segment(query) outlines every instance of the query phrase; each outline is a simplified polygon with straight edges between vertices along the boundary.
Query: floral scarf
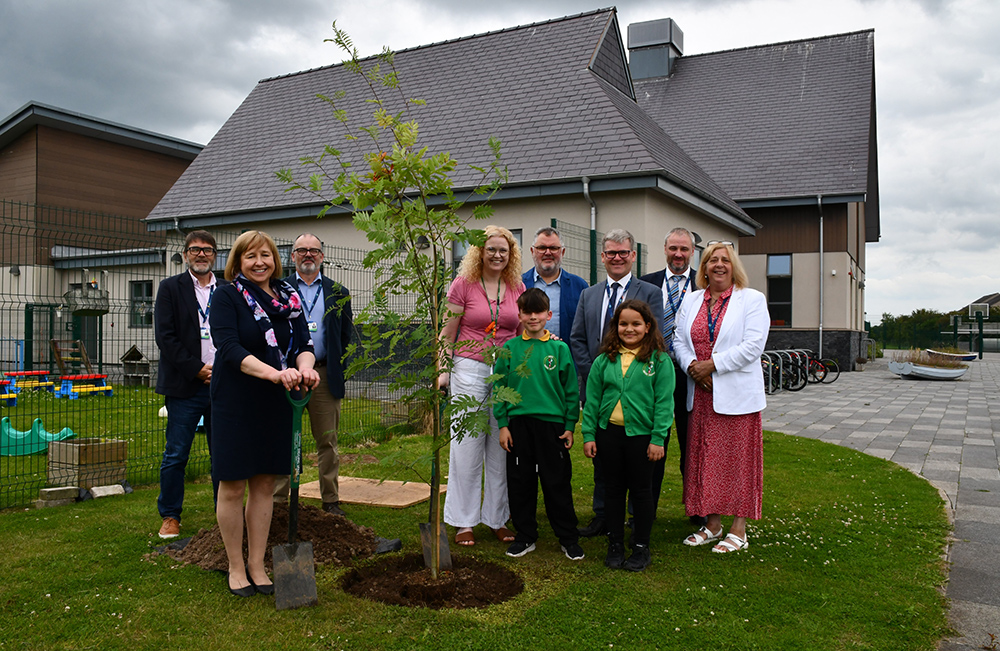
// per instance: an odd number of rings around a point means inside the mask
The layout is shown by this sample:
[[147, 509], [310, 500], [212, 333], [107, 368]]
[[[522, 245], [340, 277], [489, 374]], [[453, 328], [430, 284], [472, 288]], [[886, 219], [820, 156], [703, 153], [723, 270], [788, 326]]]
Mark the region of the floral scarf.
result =
[[[273, 298], [248, 279], [241, 272], [232, 283], [242, 295], [252, 312], [268, 347], [264, 362], [279, 370], [288, 368], [287, 358], [291, 355], [294, 345], [294, 329], [292, 322], [303, 313], [301, 301], [296, 291], [284, 280], [272, 280], [270, 285], [279, 298]], [[282, 351], [278, 346], [271, 319], [277, 317], [288, 323], [289, 333], [288, 351]]]

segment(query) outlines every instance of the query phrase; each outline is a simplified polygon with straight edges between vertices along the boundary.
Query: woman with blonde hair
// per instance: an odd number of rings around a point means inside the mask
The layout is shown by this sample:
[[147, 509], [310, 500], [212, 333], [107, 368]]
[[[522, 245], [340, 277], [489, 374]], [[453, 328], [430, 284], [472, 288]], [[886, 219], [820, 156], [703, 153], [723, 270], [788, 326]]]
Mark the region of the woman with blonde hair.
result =
[[[484, 246], [470, 246], [447, 295], [447, 306], [452, 315], [444, 324], [440, 337], [447, 343], [456, 342], [452, 372], [439, 375], [439, 387], [451, 386], [453, 396], [471, 396], [482, 403], [490, 396], [491, 386], [484, 381], [493, 373], [483, 354], [487, 348], [499, 348], [520, 331], [517, 300], [524, 290], [521, 278], [521, 258], [518, 244], [509, 230], [491, 224], [485, 228]], [[476, 543], [472, 528], [481, 523], [486, 524], [501, 542], [512, 542], [515, 536], [506, 526], [509, 516], [506, 480], [506, 454], [499, 442], [499, 430], [491, 409], [488, 431], [463, 433], [460, 441], [453, 430], [450, 446], [448, 483], [444, 511], [445, 522], [457, 528], [455, 541], [467, 547]]]
[[684, 500], [687, 516], [707, 516], [707, 524], [683, 540], [685, 545], [698, 546], [720, 538], [723, 532], [722, 515], [734, 516], [729, 532], [712, 550], [718, 553], [734, 552], [747, 548], [746, 522], [748, 518], [760, 519], [762, 509], [762, 411], [765, 406], [765, 393], [759, 358], [766, 344], [770, 322], [765, 295], [748, 287], [748, 278], [731, 242], [708, 242], [695, 278], [700, 290], [686, 295], [677, 316], [673, 347], [678, 364], [686, 370], [689, 388], [687, 409], [691, 412], [688, 428], [686, 471], [684, 475]]
[[[319, 382], [310, 335], [299, 297], [293, 288], [281, 279], [281, 262], [273, 239], [261, 231], [249, 231], [238, 236], [230, 252], [224, 276], [232, 283], [219, 288], [210, 302], [210, 329], [217, 351], [211, 381], [213, 478], [219, 481], [217, 517], [228, 559], [228, 588], [235, 596], [248, 597], [255, 593], [272, 594], [275, 589], [263, 566], [272, 513], [272, 496], [276, 476], [291, 473], [292, 413], [284, 394], [289, 390], [315, 387]], [[243, 560], [244, 521], [246, 526], [248, 556]]]

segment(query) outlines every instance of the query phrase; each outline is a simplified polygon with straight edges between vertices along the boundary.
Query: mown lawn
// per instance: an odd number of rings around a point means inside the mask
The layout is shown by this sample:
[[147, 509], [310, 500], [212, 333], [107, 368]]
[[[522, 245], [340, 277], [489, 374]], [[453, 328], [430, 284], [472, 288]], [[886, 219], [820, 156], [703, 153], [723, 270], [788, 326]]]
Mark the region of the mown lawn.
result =
[[[688, 549], [679, 542], [691, 530], [682, 510], [674, 447], [669, 448], [668, 471], [652, 538], [653, 565], [641, 575], [603, 568], [604, 541], [583, 540], [586, 559], [575, 564], [563, 557], [540, 509], [541, 538], [537, 551], [518, 560], [505, 557], [504, 546], [479, 529], [475, 549], [452, 549], [513, 568], [525, 581], [525, 592], [507, 603], [475, 611], [429, 611], [362, 602], [341, 592], [337, 583], [344, 570], [323, 567], [318, 573], [319, 607], [278, 613], [271, 598], [236, 599], [228, 594], [222, 577], [150, 553], [157, 544], [156, 487], [140, 488], [133, 494], [45, 510], [9, 510], [0, 514], [0, 543], [4, 550], [0, 649], [353, 649], [842, 649], [931, 650], [947, 632], [941, 556], [949, 527], [938, 494], [929, 484], [889, 462], [818, 441], [765, 433], [765, 517], [749, 529], [751, 548], [740, 554], [712, 555], [708, 546]], [[344, 474], [412, 480], [425, 472], [426, 437], [409, 437], [342, 451], [378, 457], [383, 463], [364, 463], [364, 457], [343, 466]], [[402, 537], [406, 551], [419, 551], [417, 523], [426, 519], [426, 503], [402, 510], [347, 506], [351, 518], [386, 537]], [[209, 483], [190, 484], [184, 516], [184, 534], [214, 524]], [[576, 507], [582, 521], [588, 520], [591, 485], [589, 464], [574, 446]]]

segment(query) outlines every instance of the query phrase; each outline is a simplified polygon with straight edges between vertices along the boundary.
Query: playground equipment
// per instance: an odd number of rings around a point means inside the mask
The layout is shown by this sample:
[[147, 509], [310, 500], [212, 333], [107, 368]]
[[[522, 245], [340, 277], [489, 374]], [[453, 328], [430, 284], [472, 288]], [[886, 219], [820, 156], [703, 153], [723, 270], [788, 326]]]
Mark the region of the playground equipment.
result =
[[41, 419], [37, 418], [33, 421], [31, 429], [27, 431], [20, 431], [12, 427], [8, 417], [3, 417], [0, 421], [0, 456], [24, 456], [46, 451], [50, 442], [65, 440], [77, 436], [70, 428], [66, 427], [57, 433], [51, 433], [45, 430]]

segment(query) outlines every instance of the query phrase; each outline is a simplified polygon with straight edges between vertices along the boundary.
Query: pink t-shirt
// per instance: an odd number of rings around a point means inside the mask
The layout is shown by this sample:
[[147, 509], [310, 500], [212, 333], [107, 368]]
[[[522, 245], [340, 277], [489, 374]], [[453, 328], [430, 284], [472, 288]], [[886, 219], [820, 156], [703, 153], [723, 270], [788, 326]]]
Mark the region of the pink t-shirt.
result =
[[458, 276], [452, 283], [447, 295], [447, 301], [464, 309], [459, 324], [458, 342], [466, 341], [475, 342], [473, 345], [463, 346], [456, 351], [456, 355], [483, 362], [482, 351], [488, 336], [492, 345], [501, 346], [515, 335], [519, 325], [517, 299], [525, 290], [522, 282], [515, 288], [507, 286], [499, 308], [498, 326], [495, 333], [488, 335], [487, 330], [497, 312], [496, 297], [488, 299], [481, 283], [474, 283]]

